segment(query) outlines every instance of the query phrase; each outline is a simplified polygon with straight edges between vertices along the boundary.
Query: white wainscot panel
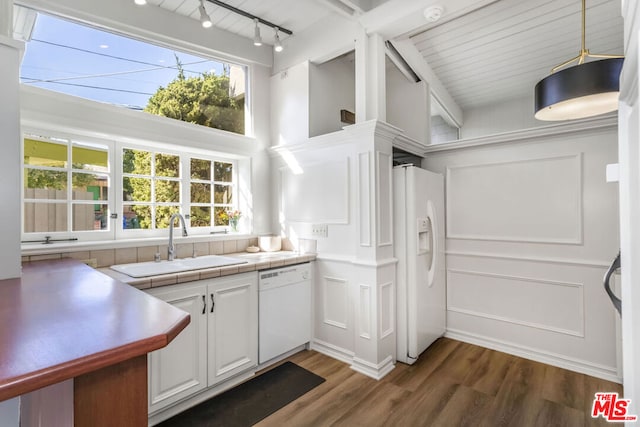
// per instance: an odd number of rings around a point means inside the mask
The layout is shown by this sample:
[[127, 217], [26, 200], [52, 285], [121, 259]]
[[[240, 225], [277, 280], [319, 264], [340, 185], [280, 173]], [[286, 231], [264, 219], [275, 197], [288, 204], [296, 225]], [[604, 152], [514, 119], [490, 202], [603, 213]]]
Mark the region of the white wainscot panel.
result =
[[297, 222], [320, 222], [336, 224], [348, 224], [349, 188], [349, 164], [348, 159], [337, 159], [330, 162], [301, 166], [302, 173], [294, 173], [287, 167], [281, 169], [282, 189], [282, 209], [288, 221]]
[[565, 334], [584, 338], [584, 290], [582, 284], [480, 272], [449, 269], [447, 273], [447, 309], [451, 311]]
[[359, 209], [360, 217], [359, 225], [360, 235], [360, 246], [371, 246], [371, 215], [370, 202], [371, 198], [370, 191], [371, 182], [370, 169], [370, 156], [368, 152], [364, 152], [358, 154], [358, 174], [359, 178], [358, 187], [358, 192], [360, 211]]
[[376, 155], [378, 172], [376, 185], [377, 193], [377, 198], [376, 202], [377, 208], [377, 225], [378, 247], [393, 245], [392, 232], [393, 227], [392, 220], [392, 155], [378, 151], [377, 150]]
[[527, 242], [539, 242], [561, 244], [582, 244], [582, 154], [522, 160], [497, 163], [454, 166], [447, 168], [447, 238]]
[[329, 277], [324, 277], [322, 281], [324, 305], [323, 309], [324, 313], [323, 319], [323, 323], [343, 329], [347, 329], [348, 309], [348, 283], [346, 280]]
[[369, 285], [361, 284], [360, 287], [360, 302], [359, 300], [360, 308], [359, 319], [360, 337], [367, 339], [371, 339], [371, 286]]
[[393, 281], [380, 285], [380, 311], [379, 309], [380, 317], [380, 339], [385, 338], [394, 332], [395, 306], [395, 289]]

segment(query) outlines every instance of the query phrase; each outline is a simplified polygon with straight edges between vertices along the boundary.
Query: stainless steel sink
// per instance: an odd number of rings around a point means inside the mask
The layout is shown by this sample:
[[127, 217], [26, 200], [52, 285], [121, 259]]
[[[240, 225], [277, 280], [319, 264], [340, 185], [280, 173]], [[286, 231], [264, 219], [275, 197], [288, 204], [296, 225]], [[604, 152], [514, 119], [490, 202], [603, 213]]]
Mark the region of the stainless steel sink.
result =
[[145, 277], [166, 274], [209, 268], [213, 268], [246, 263], [249, 261], [236, 258], [213, 255], [194, 258], [176, 259], [172, 261], [148, 262], [112, 265], [111, 269], [135, 278]]

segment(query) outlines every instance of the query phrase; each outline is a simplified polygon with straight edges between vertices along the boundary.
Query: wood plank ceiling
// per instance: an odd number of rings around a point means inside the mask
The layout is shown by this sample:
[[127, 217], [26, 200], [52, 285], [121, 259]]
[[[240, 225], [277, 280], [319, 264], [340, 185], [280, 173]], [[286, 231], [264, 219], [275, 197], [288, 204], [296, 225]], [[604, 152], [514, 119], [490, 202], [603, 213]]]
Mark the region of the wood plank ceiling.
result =
[[[466, 109], [523, 97], [532, 97], [535, 84], [550, 73], [551, 68], [577, 55], [580, 50], [581, 18], [581, 2], [577, 0], [501, 0], [461, 17], [431, 28], [410, 38], [462, 109]], [[593, 53], [623, 54], [623, 23], [620, 13], [620, 0], [587, 0], [586, 46]]]
[[[241, 9], [265, 20], [293, 31], [294, 34], [303, 30], [329, 14], [331, 10], [316, 0], [223, 0], [229, 5]], [[205, 7], [215, 27], [252, 39], [254, 35], [254, 25], [250, 19], [232, 12], [205, 0]], [[148, 0], [149, 4], [161, 7], [175, 13], [200, 21], [200, 14], [198, 8], [200, 4], [200, 0]], [[266, 44], [274, 44], [274, 30], [268, 27], [260, 25], [262, 39]], [[287, 35], [280, 33], [281, 40], [287, 39]]]
[[[578, 54], [580, 49], [581, 19], [581, 0], [497, 0], [481, 8], [454, 19], [432, 26], [410, 38], [461, 108], [467, 109], [523, 97], [531, 98], [535, 84], [550, 73], [551, 68]], [[334, 12], [325, 0], [224, 0], [229, 4], [289, 29], [297, 34]], [[592, 53], [623, 53], [623, 23], [620, 13], [620, 0], [587, 0], [587, 47]], [[252, 39], [254, 27], [250, 20], [204, 0], [205, 6], [215, 27]], [[199, 0], [147, 0], [151, 4], [199, 21]], [[261, 34], [265, 43], [274, 44], [274, 30], [261, 25]], [[446, 17], [447, 3], [443, 1]], [[281, 34], [283, 40], [288, 36]]]

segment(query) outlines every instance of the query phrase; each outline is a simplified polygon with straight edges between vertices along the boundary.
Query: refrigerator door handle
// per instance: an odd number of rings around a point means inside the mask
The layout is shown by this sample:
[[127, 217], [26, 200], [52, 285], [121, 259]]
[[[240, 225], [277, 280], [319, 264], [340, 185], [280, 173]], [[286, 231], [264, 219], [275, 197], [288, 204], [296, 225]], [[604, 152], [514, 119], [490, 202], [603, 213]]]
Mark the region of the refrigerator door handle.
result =
[[621, 314], [621, 299], [616, 296], [612, 290], [610, 282], [612, 276], [617, 269], [621, 267], [620, 252], [619, 252], [604, 276], [604, 286], [605, 290], [612, 302], [617, 311]]
[[438, 246], [437, 235], [438, 225], [436, 215], [436, 209], [432, 201], [428, 199], [427, 206], [427, 218], [431, 225], [431, 231], [428, 237], [430, 239], [431, 247], [431, 264], [427, 274], [428, 274], [428, 286], [429, 288], [433, 286], [435, 282], [435, 278], [437, 271], [437, 263], [439, 255], [438, 252], [440, 249]]

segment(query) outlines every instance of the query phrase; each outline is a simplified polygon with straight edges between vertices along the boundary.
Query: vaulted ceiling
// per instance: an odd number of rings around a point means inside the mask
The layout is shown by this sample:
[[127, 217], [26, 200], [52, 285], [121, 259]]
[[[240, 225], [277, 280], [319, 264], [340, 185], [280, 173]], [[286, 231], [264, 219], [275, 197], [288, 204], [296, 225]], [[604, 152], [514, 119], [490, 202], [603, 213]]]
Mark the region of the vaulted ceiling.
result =
[[[581, 15], [581, 0], [451, 0], [439, 2], [444, 8], [443, 18], [435, 23], [428, 23], [421, 14], [424, 7], [438, 3], [426, 0], [225, 0], [226, 3], [293, 31], [293, 37], [334, 14], [337, 19], [358, 20], [368, 31], [380, 31], [388, 37], [409, 38], [461, 108], [467, 109], [505, 100], [530, 96], [535, 83], [548, 74], [552, 67], [578, 54], [580, 49]], [[623, 53], [623, 23], [620, 14], [620, 0], [587, 0], [587, 48], [594, 53]], [[212, 19], [214, 26], [248, 38], [253, 38], [253, 23], [246, 18], [224, 9], [205, 0], [205, 7]], [[198, 10], [199, 0], [148, 0], [148, 3], [197, 20], [201, 17]], [[273, 29], [262, 26], [262, 36], [266, 43], [273, 44]], [[401, 7], [406, 7], [406, 14], [400, 13]], [[330, 25], [325, 31], [332, 32]]]

